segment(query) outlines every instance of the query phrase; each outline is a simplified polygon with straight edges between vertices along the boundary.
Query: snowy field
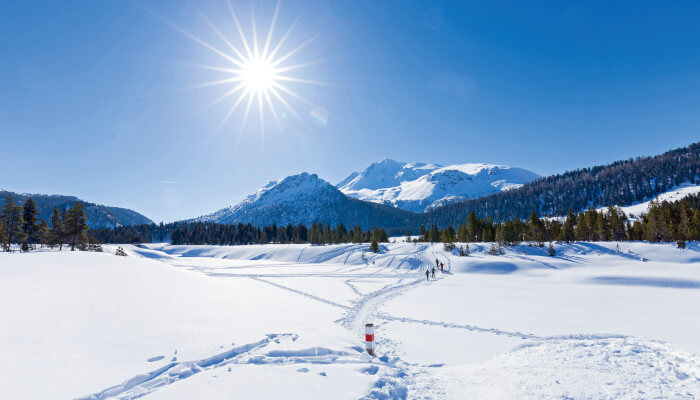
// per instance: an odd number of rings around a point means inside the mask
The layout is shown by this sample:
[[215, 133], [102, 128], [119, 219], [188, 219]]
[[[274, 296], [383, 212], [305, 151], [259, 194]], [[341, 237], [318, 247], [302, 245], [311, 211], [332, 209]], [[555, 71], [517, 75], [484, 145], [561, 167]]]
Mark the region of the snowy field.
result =
[[[547, 249], [524, 245], [508, 248], [503, 256], [487, 255], [490, 244], [471, 244], [472, 256], [462, 257], [444, 251], [442, 245], [395, 243], [381, 246], [380, 254], [367, 253], [368, 245], [173, 246], [164, 244], [124, 245], [129, 257], [114, 256], [115, 246], [105, 246], [106, 253], [39, 251], [27, 254], [0, 254], [0, 359], [0, 399], [361, 399], [470, 399], [696, 399], [700, 393], [700, 244], [689, 242], [687, 250], [677, 250], [673, 244], [632, 243], [613, 243], [581, 243], [556, 245], [557, 256], [546, 256]], [[365, 322], [377, 324], [377, 357], [364, 354], [363, 331]], [[438, 258], [449, 270], [426, 282], [425, 268]]]

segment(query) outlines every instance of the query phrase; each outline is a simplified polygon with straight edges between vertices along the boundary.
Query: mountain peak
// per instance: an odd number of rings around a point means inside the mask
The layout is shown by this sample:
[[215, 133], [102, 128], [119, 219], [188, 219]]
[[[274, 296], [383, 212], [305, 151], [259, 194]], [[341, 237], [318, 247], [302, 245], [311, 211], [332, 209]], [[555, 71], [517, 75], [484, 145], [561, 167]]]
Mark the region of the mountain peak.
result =
[[342, 192], [349, 196], [368, 201], [391, 204], [396, 207], [411, 211], [421, 212], [442, 204], [467, 198], [481, 197], [492, 193], [517, 187], [538, 177], [538, 175], [526, 170], [500, 165], [480, 163], [469, 163], [445, 166], [431, 163], [410, 163], [400, 162], [386, 158], [380, 162], [374, 163], [361, 172], [353, 173], [337, 185]]
[[391, 207], [363, 202], [347, 197], [336, 187], [316, 175], [304, 172], [271, 182], [254, 193], [238, 204], [195, 219], [196, 221], [226, 223], [249, 223], [260, 226], [274, 222], [279, 225], [300, 224], [310, 225], [315, 222], [321, 222], [332, 225], [342, 223], [348, 226], [360, 225], [366, 228], [372, 226], [373, 221], [383, 221], [390, 226], [395, 225], [404, 226], [408, 218], [406, 212]]
[[433, 169], [441, 167], [436, 164], [414, 163], [407, 163], [388, 158], [382, 160], [374, 163], [361, 172], [355, 172], [343, 180], [337, 185], [342, 191], [349, 190], [368, 189], [372, 190], [399, 185], [401, 181], [416, 179]]

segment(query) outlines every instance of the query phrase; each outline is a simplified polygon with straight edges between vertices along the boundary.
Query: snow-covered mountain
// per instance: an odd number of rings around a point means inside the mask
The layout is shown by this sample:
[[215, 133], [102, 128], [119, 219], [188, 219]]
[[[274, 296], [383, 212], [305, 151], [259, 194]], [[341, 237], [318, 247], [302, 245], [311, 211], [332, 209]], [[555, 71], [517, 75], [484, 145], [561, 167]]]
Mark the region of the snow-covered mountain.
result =
[[81, 201], [85, 206], [88, 226], [95, 229], [106, 228], [113, 228], [121, 226], [130, 226], [144, 224], [151, 224], [153, 221], [141, 214], [130, 209], [102, 205], [86, 202], [74, 196], [59, 195], [29, 194], [18, 193], [0, 190], [0, 205], [5, 203], [5, 199], [9, 194], [17, 203], [21, 204], [31, 197], [36, 204], [39, 213], [38, 217], [49, 222], [54, 206], [60, 210], [67, 210], [76, 202]]
[[388, 158], [371, 165], [362, 172], [355, 172], [336, 185], [346, 195], [362, 200], [386, 204], [409, 211], [422, 212], [453, 201], [480, 197], [497, 192], [518, 187], [539, 177], [540, 176], [528, 170], [500, 165], [473, 163], [444, 166], [433, 164], [399, 162]]
[[388, 206], [361, 201], [346, 196], [333, 185], [321, 179], [315, 174], [302, 173], [271, 182], [238, 204], [195, 219], [195, 221], [224, 223], [250, 223], [257, 226], [269, 225], [274, 223], [278, 225], [295, 224], [304, 224], [309, 225], [316, 222], [333, 225], [342, 223], [348, 227], [359, 225], [366, 228], [376, 224], [386, 228], [407, 226], [412, 214]]

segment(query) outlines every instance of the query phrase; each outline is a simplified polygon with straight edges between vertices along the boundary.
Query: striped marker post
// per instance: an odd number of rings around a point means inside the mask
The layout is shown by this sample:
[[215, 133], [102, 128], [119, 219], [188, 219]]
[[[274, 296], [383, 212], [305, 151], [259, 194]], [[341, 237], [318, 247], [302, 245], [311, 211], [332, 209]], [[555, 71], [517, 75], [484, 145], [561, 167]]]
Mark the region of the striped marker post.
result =
[[366, 323], [368, 324], [365, 324], [365, 335], [366, 349], [368, 354], [373, 355], [374, 355], [374, 324], [370, 323]]

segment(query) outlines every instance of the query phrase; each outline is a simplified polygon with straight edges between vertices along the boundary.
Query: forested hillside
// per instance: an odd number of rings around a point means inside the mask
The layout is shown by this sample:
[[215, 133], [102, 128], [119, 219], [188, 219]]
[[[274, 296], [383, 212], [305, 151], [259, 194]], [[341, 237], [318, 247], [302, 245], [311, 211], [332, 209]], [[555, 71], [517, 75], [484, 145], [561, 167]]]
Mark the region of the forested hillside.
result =
[[641, 157], [615, 162], [608, 165], [576, 170], [538, 179], [519, 188], [476, 199], [467, 200], [445, 205], [423, 215], [423, 223], [427, 225], [435, 224], [439, 226], [455, 225], [465, 220], [470, 211], [474, 211], [478, 217], [491, 216], [496, 222], [514, 218], [526, 219], [533, 211], [541, 216], [550, 215], [565, 215], [570, 209], [576, 212], [589, 208], [615, 205], [623, 206], [647, 200], [682, 183], [700, 183], [700, 142], [685, 147], [673, 150], [657, 156]]
[[153, 223], [150, 219], [139, 213], [130, 209], [108, 206], [85, 202], [74, 196], [35, 194], [24, 194], [0, 190], [0, 205], [3, 205], [8, 195], [12, 197], [16, 203], [22, 205], [27, 199], [32, 198], [37, 207], [39, 219], [49, 222], [51, 217], [53, 208], [58, 208], [59, 210], [66, 211], [72, 207], [76, 202], [82, 202], [85, 207], [85, 212], [87, 216], [87, 224], [92, 228], [112, 228], [120, 226], [127, 226]]

